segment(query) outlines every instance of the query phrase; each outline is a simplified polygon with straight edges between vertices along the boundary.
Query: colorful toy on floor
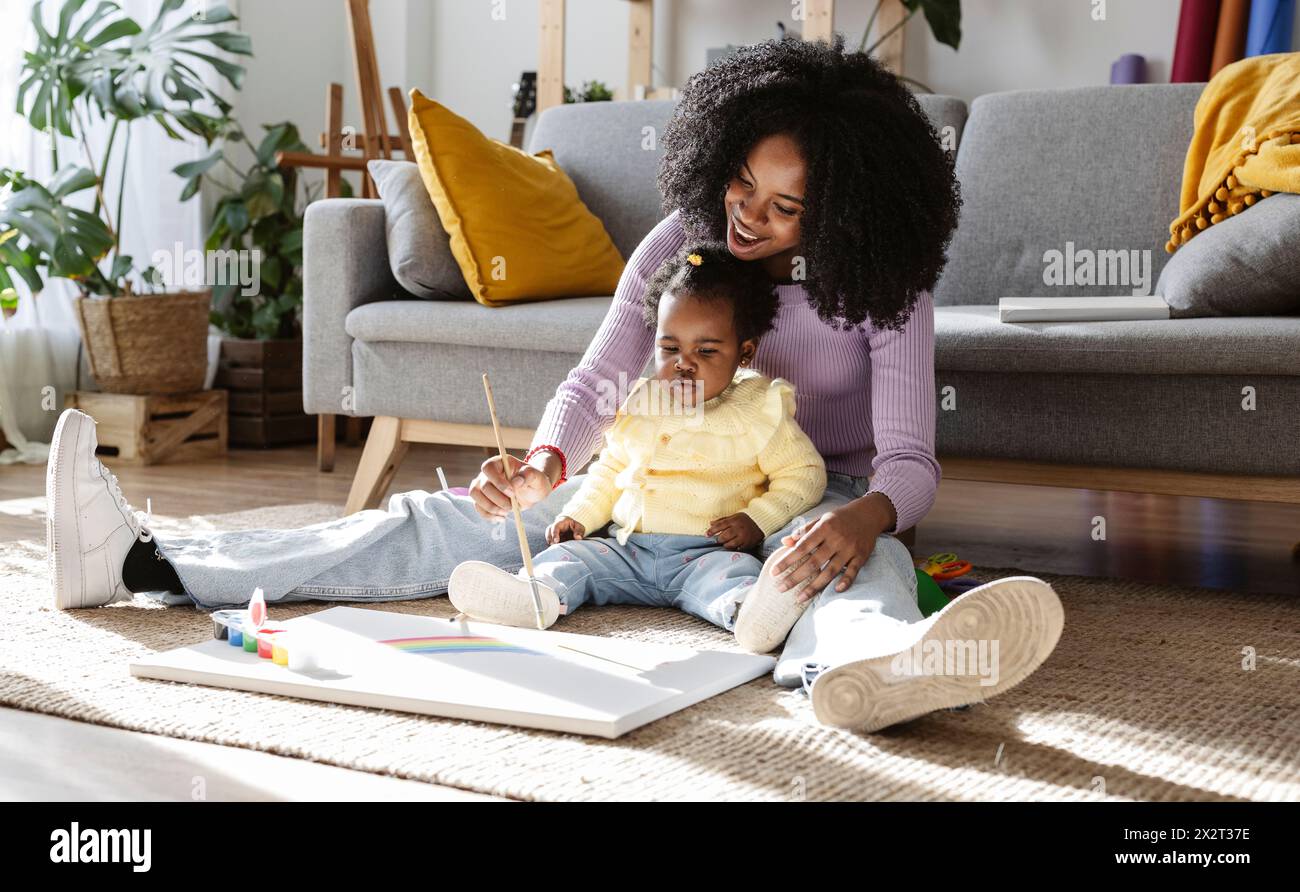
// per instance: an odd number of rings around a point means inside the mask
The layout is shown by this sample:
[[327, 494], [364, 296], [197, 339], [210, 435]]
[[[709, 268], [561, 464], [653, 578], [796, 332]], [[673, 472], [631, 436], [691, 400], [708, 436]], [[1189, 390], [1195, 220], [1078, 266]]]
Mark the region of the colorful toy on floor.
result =
[[916, 572], [918, 580], [918, 604], [924, 616], [929, 616], [947, 605], [950, 599], [982, 584], [977, 580], [963, 577], [972, 570], [972, 563], [958, 559], [956, 554], [948, 552], [933, 554], [921, 561], [916, 562]]
[[950, 552], [946, 553], [937, 553], [930, 556], [918, 565], [920, 570], [940, 582], [956, 578], [969, 572], [972, 568], [971, 562], [959, 560], [956, 554]]

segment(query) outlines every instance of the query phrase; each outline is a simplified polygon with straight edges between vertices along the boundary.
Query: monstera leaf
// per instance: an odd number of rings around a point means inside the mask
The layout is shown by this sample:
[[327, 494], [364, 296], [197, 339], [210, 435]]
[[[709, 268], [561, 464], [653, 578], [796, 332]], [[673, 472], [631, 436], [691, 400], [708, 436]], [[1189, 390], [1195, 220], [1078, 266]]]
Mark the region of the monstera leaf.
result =
[[114, 245], [113, 234], [101, 218], [95, 214], [66, 204], [65, 199], [95, 185], [95, 175], [85, 168], [69, 167], [61, 171], [47, 187], [32, 181], [16, 171], [0, 168], [0, 188], [6, 191], [0, 205], [0, 231], [6, 234], [0, 246], [0, 289], [13, 288], [12, 274], [18, 274], [35, 293], [42, 287], [41, 269], [48, 275], [80, 280], [97, 275], [97, 264]]
[[73, 23], [86, 0], [67, 0], [60, 12], [57, 27], [52, 35], [43, 25], [43, 3], [32, 8], [31, 18], [37, 38], [36, 49], [26, 53], [16, 106], [36, 129], [44, 131], [51, 128], [68, 137], [73, 136], [72, 123], [74, 102], [86, 92], [95, 59], [108, 53], [104, 48], [121, 38], [140, 33], [140, 26], [131, 19], [122, 15], [118, 4], [103, 0], [72, 30]]
[[209, 27], [235, 20], [233, 15], [225, 5], [210, 7], [202, 19], [182, 15], [172, 27], [163, 28], [164, 20], [183, 5], [184, 0], [165, 0], [156, 19], [146, 28], [130, 36], [125, 45], [114, 50], [112, 58], [94, 60], [100, 65], [89, 86], [101, 106], [120, 118], [153, 117], [172, 134], [172, 123], [209, 138], [219, 119], [193, 114], [175, 114], [180, 110], [191, 113], [193, 104], [208, 101], [226, 115], [232, 107], [214, 90], [205, 84], [197, 69], [210, 68], [234, 88], [241, 89], [245, 72], [243, 67], [212, 54], [217, 50], [236, 55], [251, 55], [251, 43], [247, 35]]
[[210, 139], [223, 119], [193, 110], [195, 103], [210, 102], [224, 115], [231, 109], [228, 103], [202, 80], [199, 70], [210, 69], [237, 89], [243, 84], [244, 68], [214, 54], [214, 50], [236, 55], [251, 55], [251, 42], [245, 34], [211, 27], [236, 20], [225, 5], [212, 6], [201, 19], [181, 14], [173, 25], [164, 28], [167, 19], [181, 8], [185, 0], [164, 0], [158, 15], [146, 29], [124, 14], [116, 3], [104, 0], [79, 19], [87, 0], [65, 0], [53, 34], [43, 26], [43, 3], [33, 7], [32, 18], [38, 46], [26, 55], [17, 106], [36, 129], [53, 128], [66, 136], [74, 136], [75, 103], [85, 95], [93, 99], [102, 114], [127, 121], [151, 116], [173, 137], [179, 127]]
[[[52, 167], [63, 172], [46, 187], [11, 175], [7, 214], [14, 218], [0, 225], [0, 232], [17, 232], [0, 244], [0, 257], [6, 269], [28, 280], [39, 271], [83, 280], [82, 287], [109, 294], [129, 293], [132, 263], [117, 252], [115, 233], [123, 230], [121, 184], [115, 197], [104, 194], [119, 132], [129, 138], [131, 124], [148, 118], [177, 140], [185, 130], [210, 142], [230, 130], [230, 106], [213, 86], [221, 79], [239, 90], [245, 70], [225, 57], [252, 55], [248, 36], [221, 27], [236, 18], [225, 5], [214, 5], [193, 16], [182, 11], [185, 0], [161, 0], [156, 17], [145, 27], [127, 15], [114, 0], [62, 0], [56, 25], [46, 28], [45, 1], [34, 5], [31, 20], [36, 36], [36, 47], [25, 54], [16, 106], [35, 128], [73, 138], [90, 151], [86, 128], [95, 114], [112, 122], [106, 140], [98, 143], [92, 171], [60, 164], [58, 140], [50, 140]], [[91, 212], [64, 205], [65, 190], [77, 191], [97, 185]], [[115, 256], [101, 269], [97, 263], [111, 250]]]

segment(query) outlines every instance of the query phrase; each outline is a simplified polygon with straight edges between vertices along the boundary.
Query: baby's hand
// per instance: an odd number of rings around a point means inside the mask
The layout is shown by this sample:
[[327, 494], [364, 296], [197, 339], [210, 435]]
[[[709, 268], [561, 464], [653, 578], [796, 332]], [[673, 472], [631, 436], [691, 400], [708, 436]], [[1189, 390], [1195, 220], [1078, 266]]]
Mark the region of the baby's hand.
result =
[[585, 533], [584, 525], [567, 516], [560, 516], [546, 529], [546, 537], [548, 544], [554, 544], [572, 539], [582, 539]]
[[743, 512], [713, 520], [706, 531], [706, 535], [713, 536], [725, 547], [732, 550], [743, 551], [751, 549], [763, 542], [764, 534], [752, 518]]

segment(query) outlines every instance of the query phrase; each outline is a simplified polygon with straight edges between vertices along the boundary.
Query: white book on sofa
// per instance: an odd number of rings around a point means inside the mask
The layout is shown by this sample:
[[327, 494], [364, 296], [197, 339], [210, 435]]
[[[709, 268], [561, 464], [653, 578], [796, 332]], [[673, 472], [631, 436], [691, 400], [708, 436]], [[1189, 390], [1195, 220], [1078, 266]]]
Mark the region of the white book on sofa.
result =
[[1131, 320], [1166, 319], [1171, 315], [1169, 305], [1160, 296], [1128, 295], [1105, 297], [1004, 297], [999, 300], [999, 317], [1002, 322], [1122, 321]]

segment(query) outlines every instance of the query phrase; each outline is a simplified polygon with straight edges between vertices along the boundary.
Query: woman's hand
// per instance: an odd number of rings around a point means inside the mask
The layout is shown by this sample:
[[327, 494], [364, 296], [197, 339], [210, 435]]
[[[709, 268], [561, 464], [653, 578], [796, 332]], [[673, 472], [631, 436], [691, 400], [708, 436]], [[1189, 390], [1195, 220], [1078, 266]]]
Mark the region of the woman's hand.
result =
[[716, 538], [725, 548], [740, 551], [750, 550], [762, 542], [765, 536], [754, 520], [746, 514], [742, 512], [713, 520], [706, 531], [706, 535]]
[[804, 602], [817, 596], [836, 575], [843, 573], [843, 577], [836, 586], [836, 591], [844, 591], [852, 584], [858, 572], [872, 554], [877, 537], [896, 523], [893, 506], [884, 494], [872, 493], [823, 514], [813, 523], [807, 524], [782, 538], [783, 545], [795, 545], [794, 549], [775, 565], [774, 570], [778, 574], [793, 566], [799, 565], [789, 576], [777, 581], [778, 590], [785, 591], [810, 578], [811, 582], [799, 592], [795, 602]]
[[549, 525], [546, 531], [546, 541], [551, 545], [570, 540], [581, 540], [585, 534], [585, 529], [584, 525], [569, 517], [561, 515], [553, 523]]
[[[489, 519], [503, 518], [512, 511], [509, 492], [513, 490], [521, 511], [546, 498], [552, 491], [552, 478], [541, 468], [507, 454], [508, 467], [503, 471], [500, 456], [494, 456], [484, 461], [479, 475], [470, 483], [469, 492], [480, 515]], [[538, 457], [550, 456], [550, 452], [541, 452]]]

